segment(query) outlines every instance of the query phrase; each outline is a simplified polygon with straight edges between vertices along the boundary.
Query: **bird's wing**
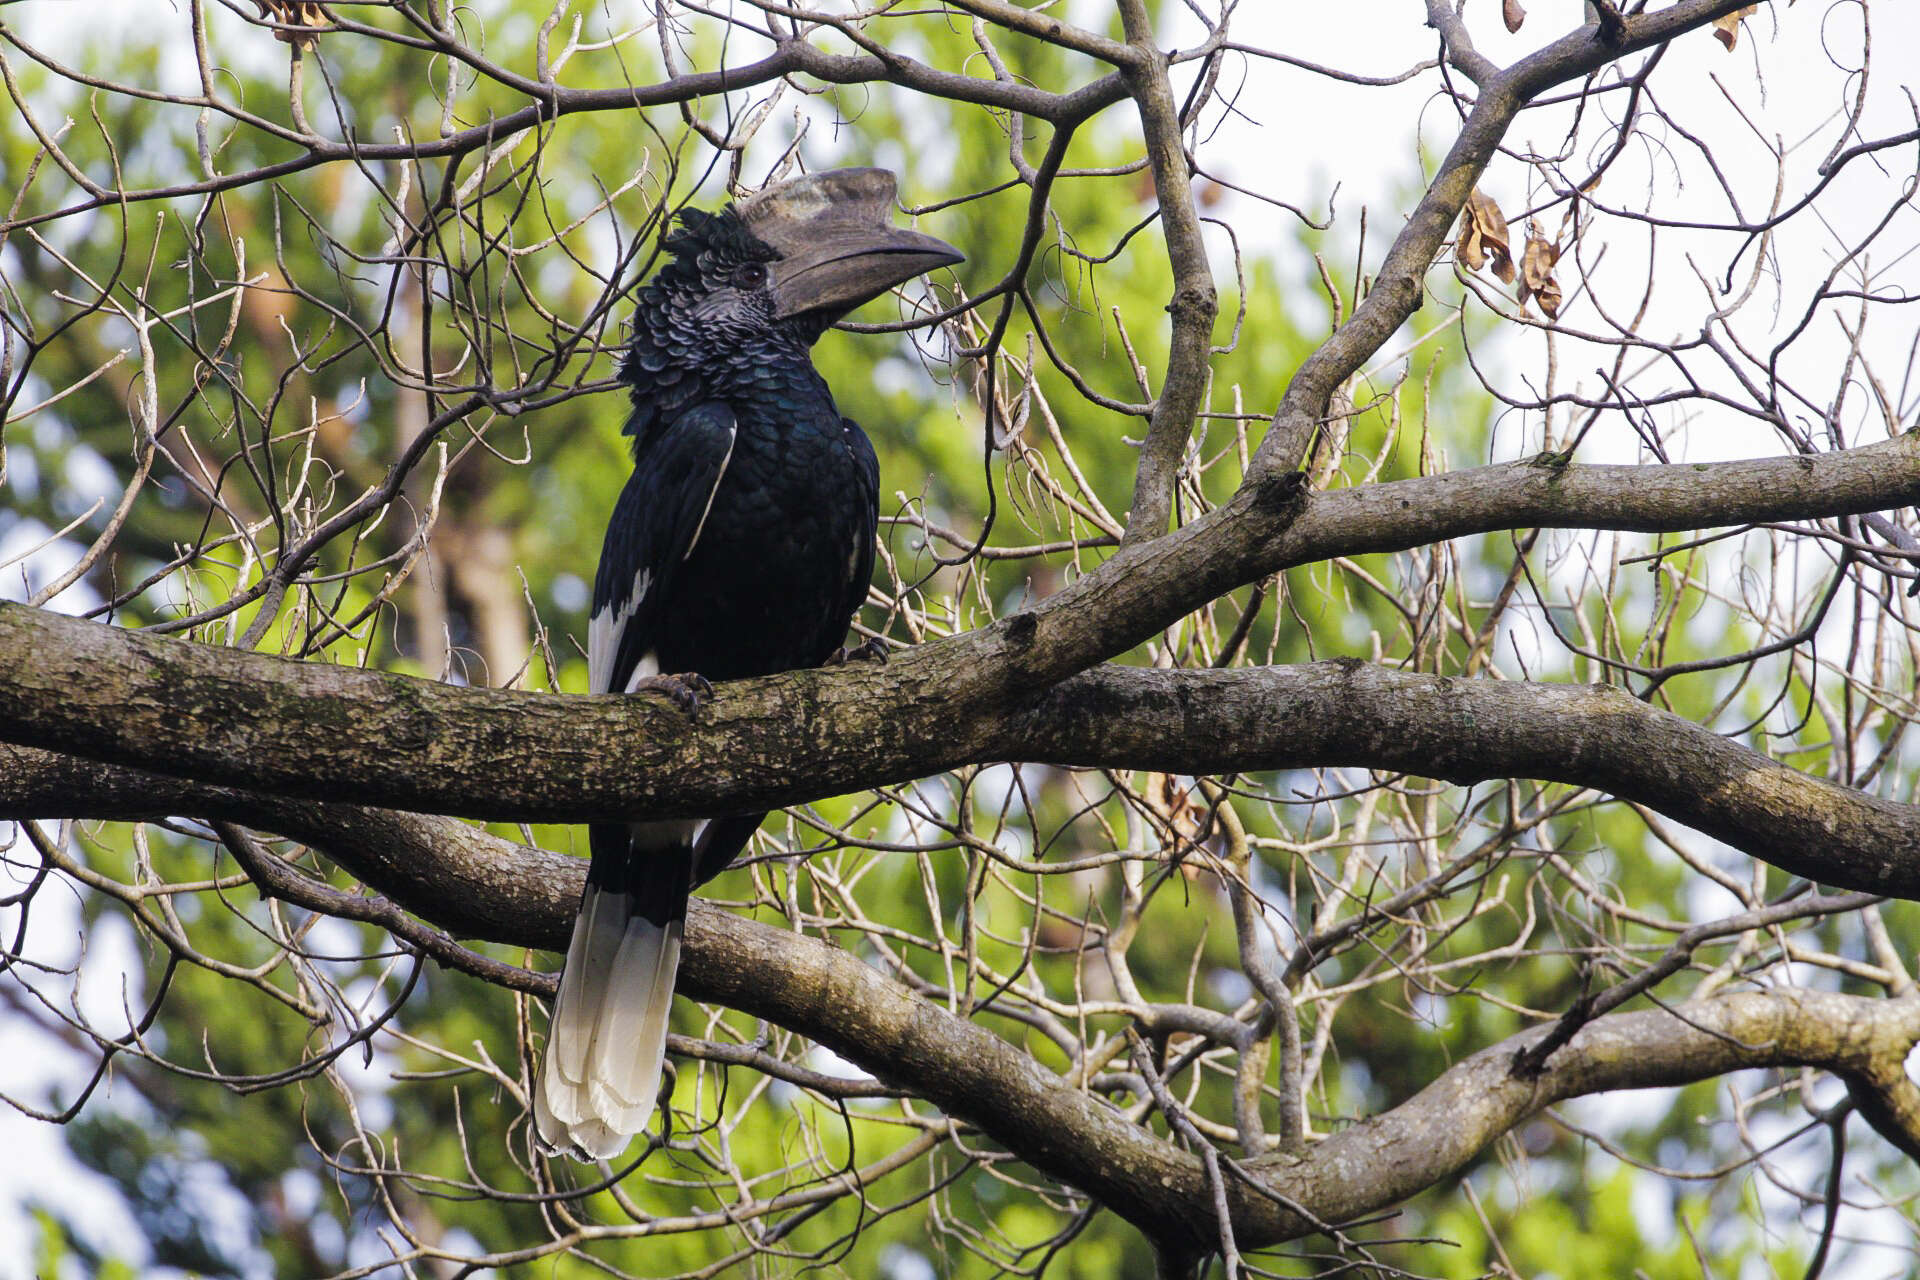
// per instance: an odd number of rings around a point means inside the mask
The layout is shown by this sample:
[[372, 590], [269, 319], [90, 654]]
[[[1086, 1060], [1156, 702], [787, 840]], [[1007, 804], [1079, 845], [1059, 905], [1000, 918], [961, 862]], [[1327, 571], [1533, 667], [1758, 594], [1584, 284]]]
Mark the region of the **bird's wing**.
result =
[[856, 467], [857, 492], [866, 517], [859, 522], [844, 602], [844, 611], [850, 623], [867, 598], [873, 571], [879, 500], [879, 464], [871, 442], [859, 425], [849, 418], [843, 418], [843, 430]]
[[[856, 532], [848, 563], [848, 577], [842, 597], [842, 615], [850, 620], [867, 599], [875, 555], [875, 533], [877, 528], [879, 472], [877, 456], [868, 437], [855, 421], [842, 417], [843, 433], [855, 466], [855, 496], [865, 518], [856, 521]], [[696, 888], [729, 867], [766, 818], [765, 812], [716, 818], [703, 827], [694, 845], [696, 862], [692, 882]]]
[[733, 412], [723, 403], [708, 401], [689, 407], [647, 442], [609, 523], [596, 580], [588, 646], [591, 692], [627, 692], [636, 679], [658, 673], [653, 657], [665, 620], [658, 603], [667, 593], [669, 583], [695, 547], [730, 458], [738, 428]]

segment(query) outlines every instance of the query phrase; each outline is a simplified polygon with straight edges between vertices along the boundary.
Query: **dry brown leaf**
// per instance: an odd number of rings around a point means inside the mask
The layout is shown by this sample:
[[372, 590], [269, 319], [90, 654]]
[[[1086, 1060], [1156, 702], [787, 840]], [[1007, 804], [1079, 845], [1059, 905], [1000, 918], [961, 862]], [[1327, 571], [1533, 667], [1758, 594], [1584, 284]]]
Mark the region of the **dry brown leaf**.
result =
[[285, 27], [305, 27], [323, 30], [332, 26], [333, 18], [317, 0], [255, 0], [261, 17], [283, 25], [274, 31], [275, 39], [295, 45], [299, 49], [311, 49], [317, 42], [315, 34], [286, 30]]
[[1562, 294], [1553, 272], [1562, 251], [1560, 245], [1546, 238], [1537, 220], [1530, 219], [1522, 259], [1518, 296], [1523, 306], [1531, 296], [1550, 320], [1556, 318], [1562, 302]]
[[1524, 286], [1537, 292], [1551, 275], [1561, 253], [1561, 247], [1546, 237], [1538, 220], [1529, 218], [1526, 241], [1523, 253], [1522, 270]]
[[1507, 28], [1510, 33], [1519, 32], [1526, 16], [1526, 11], [1517, 0], [1503, 0], [1503, 19]]
[[1749, 5], [1713, 20], [1713, 34], [1730, 53], [1736, 46], [1740, 24], [1745, 18], [1758, 12], [1759, 5]]
[[1536, 301], [1550, 320], [1556, 319], [1562, 302], [1562, 294], [1556, 281], [1550, 276], [1542, 289], [1534, 295]]
[[1456, 256], [1470, 271], [1478, 271], [1486, 262], [1479, 232], [1470, 210], [1462, 209], [1461, 228], [1456, 247]]
[[1484, 267], [1487, 260], [1485, 246], [1479, 229], [1468, 212], [1463, 211], [1462, 226], [1456, 247], [1457, 257], [1471, 271], [1477, 272]]
[[1496, 203], [1475, 187], [1463, 212], [1463, 224], [1458, 250], [1461, 259], [1471, 270], [1478, 270], [1489, 259], [1496, 275], [1505, 283], [1512, 283], [1515, 277], [1507, 224]]
[[1195, 801], [1193, 788], [1182, 785], [1176, 776], [1165, 774], [1150, 775], [1143, 794], [1149, 808], [1164, 822], [1169, 833], [1184, 842], [1191, 843], [1206, 824], [1207, 815], [1203, 807]]

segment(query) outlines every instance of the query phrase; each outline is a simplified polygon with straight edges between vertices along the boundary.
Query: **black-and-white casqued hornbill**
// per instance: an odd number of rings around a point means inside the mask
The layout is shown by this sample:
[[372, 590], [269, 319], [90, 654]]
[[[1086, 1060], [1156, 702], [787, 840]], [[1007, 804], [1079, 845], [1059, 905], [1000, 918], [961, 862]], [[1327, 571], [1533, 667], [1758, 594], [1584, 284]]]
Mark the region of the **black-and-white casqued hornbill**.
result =
[[[817, 173], [768, 188], [715, 214], [687, 211], [665, 243], [671, 259], [637, 295], [632, 342], [619, 367], [634, 406], [624, 431], [632, 436], [636, 467], [613, 512], [600, 560], [589, 627], [590, 686], [594, 693], [662, 692], [690, 706], [715, 682], [821, 665], [835, 655], [868, 588], [877, 530], [878, 460], [860, 427], [842, 416], [808, 352], [840, 316], [902, 282], [964, 258], [946, 242], [893, 225], [895, 182], [891, 172], [868, 168]], [[591, 824], [589, 876], [563, 970], [534, 1098], [537, 1136], [548, 1151], [604, 1160], [620, 1153], [651, 1117], [659, 1082], [681, 935], [690, 891], [733, 861], [765, 814], [698, 820]]]

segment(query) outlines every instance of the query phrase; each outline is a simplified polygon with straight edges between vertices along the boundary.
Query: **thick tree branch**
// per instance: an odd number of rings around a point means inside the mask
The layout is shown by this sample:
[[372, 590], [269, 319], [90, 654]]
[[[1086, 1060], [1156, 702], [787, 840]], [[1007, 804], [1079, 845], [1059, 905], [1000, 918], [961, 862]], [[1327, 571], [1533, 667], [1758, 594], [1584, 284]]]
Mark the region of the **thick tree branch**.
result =
[[[1749, 1067], [1811, 1065], [1839, 1073], [1856, 1089], [1910, 1121], [1914, 1085], [1895, 1073], [1920, 1033], [1920, 999], [1880, 1000], [1801, 990], [1733, 994], [1668, 1010], [1607, 1015], [1585, 1026], [1534, 1081], [1512, 1076], [1510, 1062], [1546, 1029], [1530, 1030], [1477, 1053], [1451, 1069], [1398, 1108], [1341, 1131], [1319, 1144], [1296, 1166], [1280, 1155], [1252, 1163], [1269, 1183], [1333, 1223], [1374, 1211], [1463, 1171], [1488, 1143], [1540, 1109], [1564, 1099], [1618, 1089], [1675, 1086]], [[1378, 1181], [1366, 1191], [1388, 1198], [1345, 1201], [1321, 1181], [1330, 1168], [1374, 1169]], [[1881, 1132], [1904, 1150], [1912, 1151], [1916, 1132], [1891, 1124]]]
[[[1255, 1248], [1310, 1234], [1315, 1225], [1286, 1206], [1297, 1205], [1325, 1224], [1373, 1213], [1463, 1171], [1492, 1141], [1544, 1107], [1568, 1098], [1618, 1089], [1677, 1085], [1753, 1066], [1813, 1066], [1841, 1074], [1869, 1120], [1905, 1151], [1920, 1156], [1920, 1100], [1901, 1063], [1920, 1034], [1920, 996], [1882, 1000], [1796, 990], [1731, 995], [1667, 1010], [1608, 1015], [1583, 1027], [1534, 1077], [1515, 1077], [1510, 1063], [1550, 1028], [1536, 1028], [1478, 1052], [1390, 1111], [1347, 1128], [1297, 1154], [1281, 1153], [1245, 1164], [1260, 1190], [1231, 1179], [1227, 1191], [1240, 1246]], [[839, 947], [741, 918], [696, 900], [688, 920], [680, 989], [690, 997], [724, 1004], [799, 1032], [976, 1126], [1025, 1161], [1093, 1195], [1155, 1239], [1203, 1252], [1214, 1245], [1213, 1194], [1200, 1159], [1130, 1121], [1102, 1097], [1074, 1087], [992, 1032], [941, 1009]], [[154, 816], [179, 804], [201, 807], [311, 842], [368, 885], [453, 933], [559, 950], [565, 942], [584, 871], [583, 861], [510, 843], [448, 819], [391, 814], [206, 788], [109, 766], [92, 768], [102, 817]], [[14, 749], [5, 756], [15, 816], [51, 816], [76, 766], [46, 752]]]
[[[1234, 682], [1278, 677], [1103, 674], [1045, 695], [1082, 737], [1046, 736], [1032, 710], [1046, 685], [1128, 647], [1225, 591], [1278, 570], [1339, 555], [1393, 550], [1501, 528], [1544, 527], [1657, 530], [1863, 512], [1920, 501], [1920, 437], [1911, 434], [1869, 446], [1819, 455], [1675, 466], [1569, 466], [1550, 459], [1298, 496], [1299, 516], [1276, 535], [1278, 508], [1257, 492], [1109, 563], [1032, 608], [979, 631], [907, 652], [885, 667], [802, 673], [728, 686], [691, 724], [659, 699], [585, 699], [448, 687], [397, 676], [188, 645], [9, 606], [0, 607], [0, 738], [223, 783], [471, 816], [579, 819], [590, 814], [698, 813], [790, 802], [935, 772], [954, 763], [1015, 757], [1118, 764], [1134, 713], [1095, 726], [1073, 708], [1124, 695], [1124, 681], [1179, 681], [1182, 699], [1204, 686], [1219, 716], [1246, 714], [1250, 694], [1222, 692]], [[1296, 724], [1259, 760], [1237, 727], [1196, 755], [1154, 765], [1191, 771], [1338, 762], [1419, 769], [1388, 755], [1301, 758]], [[1539, 775], [1635, 794], [1706, 830], [1727, 825], [1705, 788], [1674, 797], [1587, 766]], [[1863, 864], [1823, 868], [1818, 878], [1878, 892], [1909, 893], [1896, 876]], [[1887, 819], [1861, 798], [1807, 804], [1863, 814], [1858, 854], [1866, 858]], [[1446, 764], [1454, 778], [1494, 776], [1525, 761]], [[1178, 720], [1161, 721], [1153, 752], [1196, 740]], [[1870, 854], [1876, 865], [1913, 844], [1896, 841]], [[1742, 846], [1766, 857], [1778, 842]], [[1126, 697], [1161, 696], [1142, 684]]]
[[[1800, 876], [1862, 891], [1920, 898], [1920, 807], [1889, 802], [1799, 772], [1612, 688], [1441, 678], [1343, 660], [1295, 667], [1184, 671], [1107, 666], [1070, 679], [1023, 705], [961, 715], [894, 714], [914, 688], [906, 659], [878, 672], [803, 673], [726, 688], [691, 725], [660, 699], [582, 698], [471, 689], [141, 637], [107, 627], [9, 606], [0, 609], [0, 655], [19, 651], [23, 635], [50, 654], [35, 679], [0, 684], [0, 734], [151, 770], [184, 771], [219, 784], [500, 819], [557, 820], [722, 812], [811, 799], [975, 763], [1007, 759], [1199, 774], [1355, 765], [1463, 782], [1518, 776], [1581, 785], [1639, 802]], [[77, 788], [75, 813], [98, 813]], [[15, 801], [0, 798], [0, 817], [15, 816]]]
[[584, 863], [565, 855], [515, 844], [452, 818], [287, 797], [235, 786], [225, 786], [0, 743], [0, 821], [63, 819], [142, 821], [183, 814], [238, 823], [300, 841], [329, 854], [370, 887], [385, 892], [456, 937], [476, 937], [525, 946], [546, 946], [550, 940], [549, 919], [570, 920], [579, 900]]

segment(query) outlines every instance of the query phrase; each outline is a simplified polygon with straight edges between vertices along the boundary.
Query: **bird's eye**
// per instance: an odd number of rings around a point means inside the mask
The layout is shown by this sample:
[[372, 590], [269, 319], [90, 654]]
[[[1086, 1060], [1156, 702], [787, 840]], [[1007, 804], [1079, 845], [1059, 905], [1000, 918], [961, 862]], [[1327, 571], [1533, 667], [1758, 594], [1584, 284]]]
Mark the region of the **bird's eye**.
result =
[[748, 263], [733, 271], [732, 280], [735, 286], [744, 289], [756, 289], [764, 285], [768, 278], [767, 268], [761, 263]]

